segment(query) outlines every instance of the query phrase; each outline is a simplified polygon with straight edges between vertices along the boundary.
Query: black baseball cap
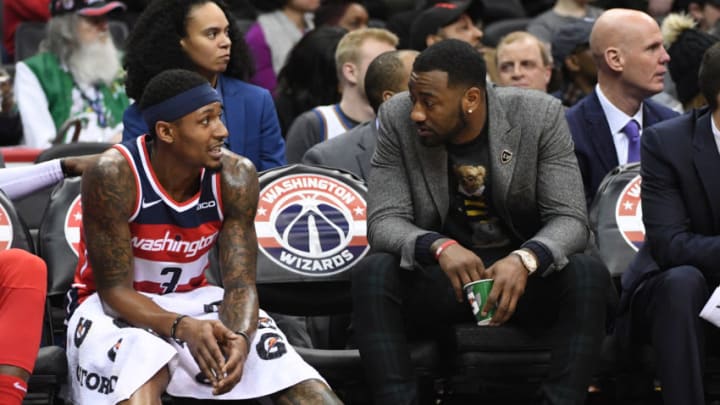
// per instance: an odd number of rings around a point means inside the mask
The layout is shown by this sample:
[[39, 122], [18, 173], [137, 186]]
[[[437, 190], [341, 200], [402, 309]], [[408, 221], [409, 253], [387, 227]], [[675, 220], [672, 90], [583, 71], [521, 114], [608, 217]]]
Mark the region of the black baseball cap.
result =
[[119, 1], [89, 0], [51, 0], [50, 7], [51, 15], [55, 16], [72, 12], [83, 16], [92, 17], [102, 16], [116, 10], [126, 10], [126, 5]]
[[462, 14], [466, 13], [471, 4], [470, 0], [441, 2], [435, 4], [431, 7], [424, 11], [414, 19], [410, 29], [410, 48], [420, 51], [426, 49], [426, 39], [428, 35], [434, 34], [440, 29], [458, 20]]
[[590, 35], [595, 20], [582, 18], [563, 25], [553, 36], [551, 45], [553, 60], [556, 66], [561, 66], [566, 57], [570, 56], [578, 47], [589, 45]]

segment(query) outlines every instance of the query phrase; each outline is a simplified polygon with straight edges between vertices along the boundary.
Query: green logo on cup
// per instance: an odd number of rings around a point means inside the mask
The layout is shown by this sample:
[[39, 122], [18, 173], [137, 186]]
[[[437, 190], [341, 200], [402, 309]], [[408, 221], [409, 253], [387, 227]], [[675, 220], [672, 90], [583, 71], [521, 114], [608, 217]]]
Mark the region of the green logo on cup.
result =
[[494, 280], [492, 279], [485, 279], [472, 282], [464, 285], [463, 289], [470, 304], [478, 325], [487, 325], [495, 312], [494, 308], [488, 312], [486, 316], [481, 316], [482, 309], [486, 302], [492, 288]]

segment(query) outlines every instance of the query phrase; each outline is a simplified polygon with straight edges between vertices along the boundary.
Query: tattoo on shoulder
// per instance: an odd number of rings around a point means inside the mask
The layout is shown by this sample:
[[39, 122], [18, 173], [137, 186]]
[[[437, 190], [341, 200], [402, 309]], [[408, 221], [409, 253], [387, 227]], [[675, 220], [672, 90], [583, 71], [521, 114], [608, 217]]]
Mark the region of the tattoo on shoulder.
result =
[[128, 282], [131, 278], [132, 253], [130, 249], [128, 219], [131, 213], [136, 195], [136, 186], [129, 165], [117, 150], [104, 153], [97, 163], [88, 167], [84, 173], [82, 183], [82, 197], [83, 223], [89, 258], [99, 288], [105, 288]]
[[[258, 192], [258, 178], [256, 170], [253, 164], [247, 159], [237, 155], [227, 156], [221, 173], [222, 179], [222, 185], [223, 204], [232, 214], [245, 215], [249, 214], [248, 210], [254, 210], [251, 214], [254, 217], [257, 204]], [[239, 210], [240, 212], [234, 212], [231, 210]]]
[[236, 159], [228, 159], [230, 164], [224, 164], [222, 174], [222, 195], [225, 219], [223, 236], [233, 241], [228, 245], [220, 244], [221, 258], [227, 254], [238, 258], [248, 253], [253, 255], [253, 271], [257, 246], [254, 223], [258, 200], [258, 179], [256, 171], [252, 163], [245, 158], [235, 155]]

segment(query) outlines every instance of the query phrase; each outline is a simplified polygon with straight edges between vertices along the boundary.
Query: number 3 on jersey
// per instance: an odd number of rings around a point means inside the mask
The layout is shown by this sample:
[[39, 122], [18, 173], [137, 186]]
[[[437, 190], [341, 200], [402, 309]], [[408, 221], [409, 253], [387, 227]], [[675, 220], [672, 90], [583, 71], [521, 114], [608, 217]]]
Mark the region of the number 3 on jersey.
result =
[[168, 267], [161, 270], [161, 275], [166, 275], [171, 274], [169, 281], [161, 284], [164, 289], [163, 294], [166, 294], [174, 292], [177, 285], [180, 279], [182, 269], [178, 267]]

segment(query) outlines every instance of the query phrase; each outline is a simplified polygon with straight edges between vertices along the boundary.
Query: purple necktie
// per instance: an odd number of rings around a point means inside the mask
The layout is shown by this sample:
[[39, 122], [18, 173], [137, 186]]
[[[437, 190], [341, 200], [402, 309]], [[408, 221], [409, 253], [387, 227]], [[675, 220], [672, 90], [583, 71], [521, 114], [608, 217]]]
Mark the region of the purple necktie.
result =
[[630, 120], [622, 130], [628, 139], [628, 146], [627, 163], [631, 163], [640, 161], [640, 143], [639, 124], [634, 120]]

